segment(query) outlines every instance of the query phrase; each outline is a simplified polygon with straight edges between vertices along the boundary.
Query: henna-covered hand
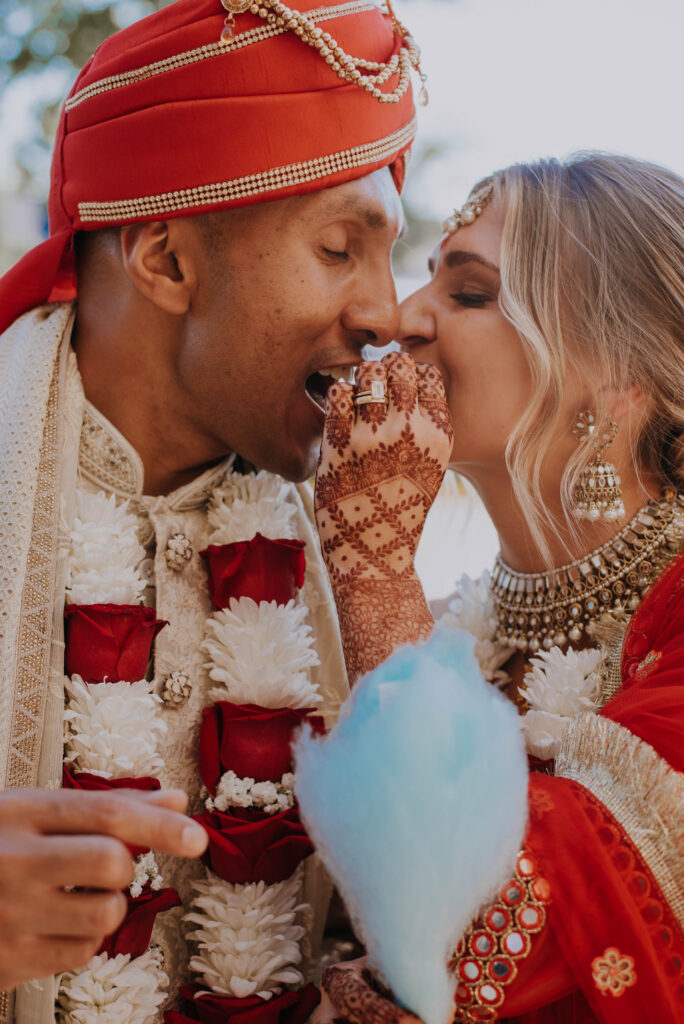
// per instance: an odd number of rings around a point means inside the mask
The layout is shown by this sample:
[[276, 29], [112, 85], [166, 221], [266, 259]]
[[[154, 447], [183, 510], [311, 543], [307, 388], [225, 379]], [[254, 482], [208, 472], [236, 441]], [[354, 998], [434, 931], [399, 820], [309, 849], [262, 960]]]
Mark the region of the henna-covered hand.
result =
[[[441, 485], [452, 449], [453, 431], [442, 379], [435, 367], [416, 363], [408, 354], [392, 353], [379, 362], [363, 363], [359, 369], [356, 387], [341, 382], [332, 386], [327, 395], [326, 422], [315, 492], [316, 517], [323, 550], [337, 604], [348, 672], [351, 680], [385, 660], [396, 646], [428, 636], [433, 624], [414, 566], [415, 554], [427, 514]], [[383, 381], [389, 402], [354, 406], [354, 392], [369, 390], [374, 379]]]
[[313, 1018], [312, 1024], [383, 1024], [422, 1024], [419, 1018], [401, 1008], [394, 1002], [392, 993], [379, 983], [368, 968], [366, 958], [336, 965], [324, 971], [322, 982], [322, 1001]]

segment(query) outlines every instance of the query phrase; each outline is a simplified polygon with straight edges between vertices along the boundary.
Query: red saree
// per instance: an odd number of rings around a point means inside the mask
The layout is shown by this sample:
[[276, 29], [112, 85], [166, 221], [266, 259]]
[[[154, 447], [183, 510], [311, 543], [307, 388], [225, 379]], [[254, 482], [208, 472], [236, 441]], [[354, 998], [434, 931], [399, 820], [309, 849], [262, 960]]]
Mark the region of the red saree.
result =
[[648, 592], [630, 621], [622, 649], [621, 688], [598, 714], [582, 714], [574, 722], [551, 776], [532, 770], [529, 785], [530, 814], [525, 853], [514, 878], [456, 953], [458, 1017], [459, 1021], [504, 1021], [515, 1024], [673, 1024], [684, 1021], [684, 774], [684, 667], [684, 556], [675, 557]]

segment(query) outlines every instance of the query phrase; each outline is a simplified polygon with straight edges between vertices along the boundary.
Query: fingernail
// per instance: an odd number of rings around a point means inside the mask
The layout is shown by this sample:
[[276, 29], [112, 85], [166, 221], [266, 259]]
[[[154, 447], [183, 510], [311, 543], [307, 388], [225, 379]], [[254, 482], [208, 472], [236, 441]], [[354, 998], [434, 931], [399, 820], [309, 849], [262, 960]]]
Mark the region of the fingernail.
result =
[[181, 837], [183, 845], [188, 852], [187, 856], [197, 856], [204, 852], [208, 844], [208, 835], [205, 829], [201, 826], [193, 822], [190, 822], [184, 826]]

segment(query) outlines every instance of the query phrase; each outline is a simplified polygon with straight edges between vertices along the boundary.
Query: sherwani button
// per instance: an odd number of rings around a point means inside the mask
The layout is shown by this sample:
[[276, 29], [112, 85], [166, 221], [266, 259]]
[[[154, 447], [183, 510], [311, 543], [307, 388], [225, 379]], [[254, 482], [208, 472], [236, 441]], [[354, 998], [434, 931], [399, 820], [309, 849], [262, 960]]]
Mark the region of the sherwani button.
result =
[[160, 695], [162, 700], [168, 706], [173, 708], [178, 707], [187, 701], [192, 688], [192, 684], [189, 676], [182, 672], [176, 671], [171, 673], [164, 678]]
[[167, 548], [165, 556], [168, 567], [174, 571], [178, 572], [182, 570], [191, 558], [193, 553], [193, 547], [188, 537], [181, 533], [177, 533], [170, 537], [167, 543]]

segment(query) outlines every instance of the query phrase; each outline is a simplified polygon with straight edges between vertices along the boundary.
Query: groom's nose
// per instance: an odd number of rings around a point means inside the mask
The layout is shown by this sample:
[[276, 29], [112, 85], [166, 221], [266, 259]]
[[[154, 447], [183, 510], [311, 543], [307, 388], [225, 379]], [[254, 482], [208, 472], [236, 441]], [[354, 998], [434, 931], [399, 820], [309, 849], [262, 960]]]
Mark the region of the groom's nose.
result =
[[360, 345], [386, 346], [396, 338], [399, 327], [399, 310], [394, 281], [389, 266], [386, 272], [368, 276], [361, 288], [355, 295], [354, 300], [348, 304], [342, 318], [343, 325], [348, 332], [353, 335]]

